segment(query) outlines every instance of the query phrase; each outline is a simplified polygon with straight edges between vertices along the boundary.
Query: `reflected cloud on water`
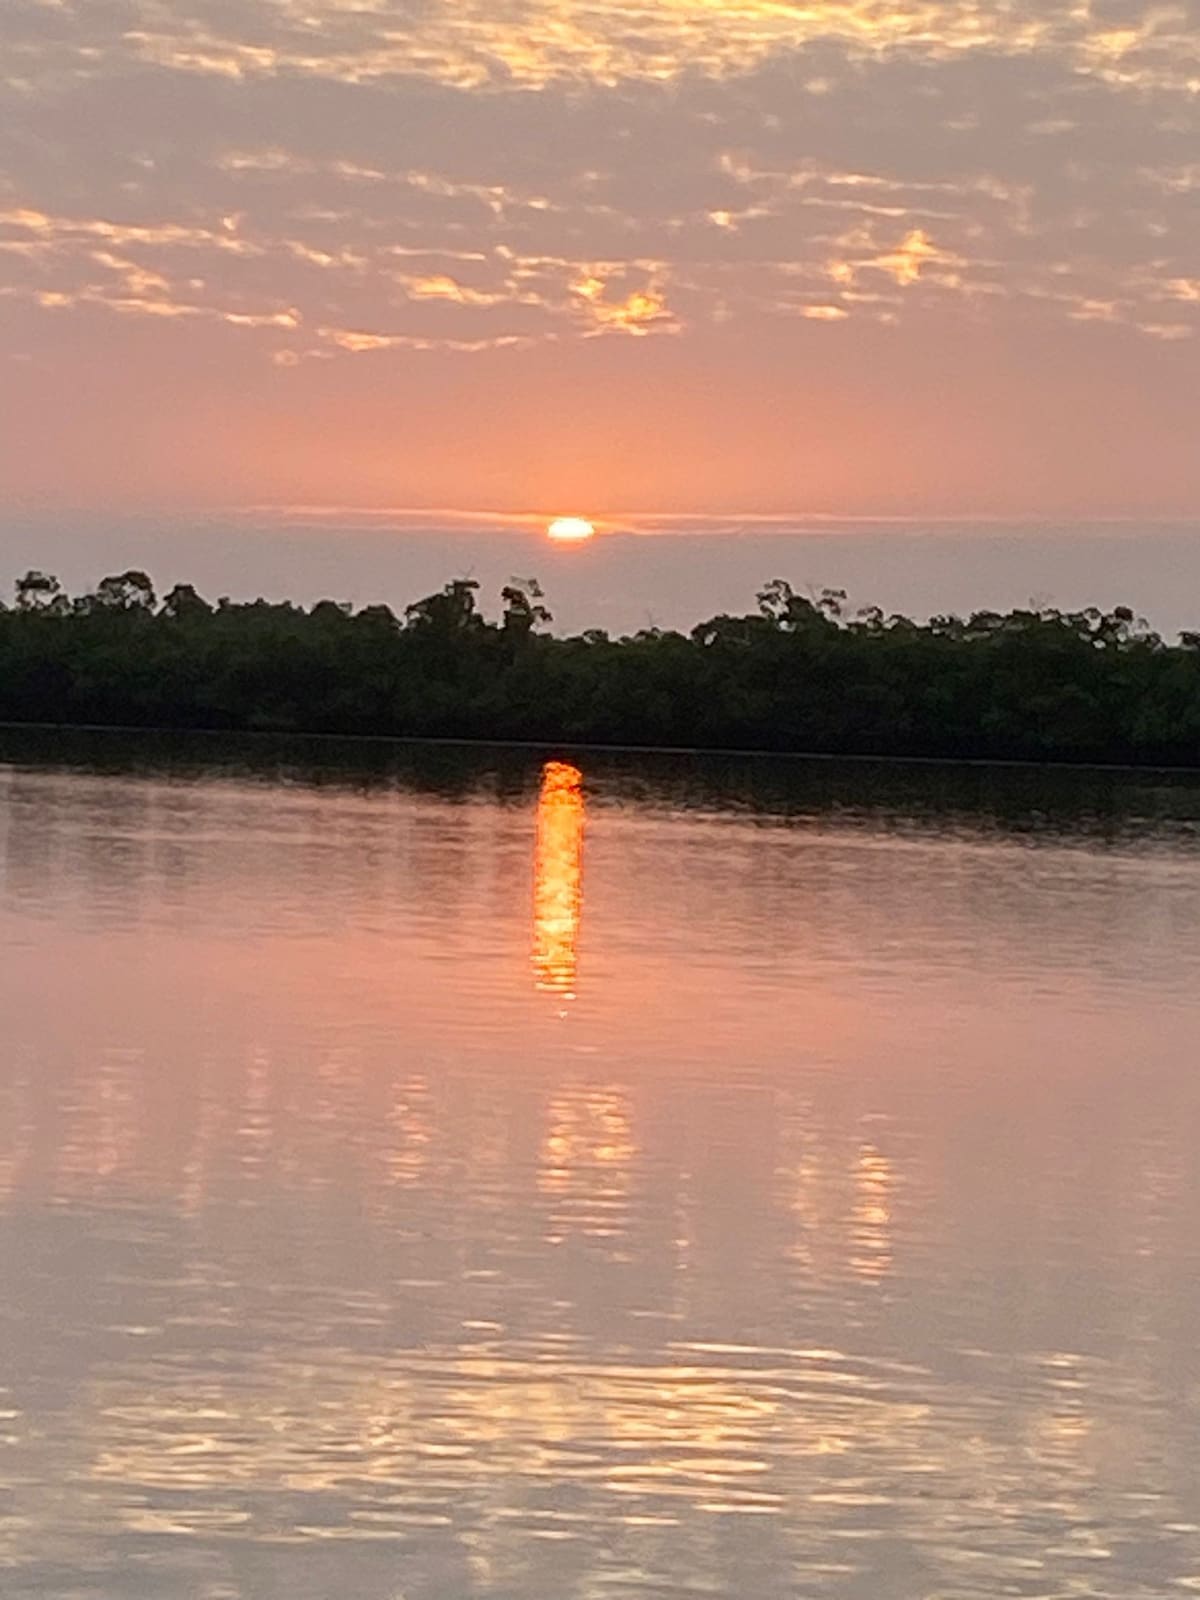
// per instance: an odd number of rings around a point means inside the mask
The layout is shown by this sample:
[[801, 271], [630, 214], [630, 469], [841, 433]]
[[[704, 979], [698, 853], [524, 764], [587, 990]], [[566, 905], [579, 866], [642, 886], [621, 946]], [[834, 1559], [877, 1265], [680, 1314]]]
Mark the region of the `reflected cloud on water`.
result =
[[[1163, 844], [1160, 858], [933, 834], [916, 841], [887, 826], [764, 832], [760, 818], [631, 797], [572, 764], [529, 762], [519, 783], [455, 790], [0, 770], [0, 1415], [0, 1595], [35, 1600], [684, 1600], [1108, 1597], [1160, 1600], [1200, 1581], [1200, 1297], [1193, 1008], [1200, 971], [1200, 863]], [[578, 982], [586, 825], [588, 982]]]

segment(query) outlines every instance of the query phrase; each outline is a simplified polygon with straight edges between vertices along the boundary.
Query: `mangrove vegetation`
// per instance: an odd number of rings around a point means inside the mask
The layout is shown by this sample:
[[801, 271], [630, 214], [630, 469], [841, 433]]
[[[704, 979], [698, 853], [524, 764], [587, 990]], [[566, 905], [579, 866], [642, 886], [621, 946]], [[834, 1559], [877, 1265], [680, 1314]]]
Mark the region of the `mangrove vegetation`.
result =
[[457, 578], [398, 613], [382, 604], [208, 601], [185, 583], [159, 597], [146, 573], [130, 571], [104, 579], [92, 592], [72, 597], [49, 575], [31, 571], [17, 582], [12, 604], [0, 605], [0, 720], [11, 722], [321, 733], [764, 750], [837, 754], [1200, 765], [1200, 632], [1166, 641], [1128, 608], [1064, 611], [1043, 607], [914, 620], [873, 608], [851, 609], [842, 591], [801, 592], [780, 578], [764, 584], [751, 610], [708, 618], [686, 632], [650, 628], [616, 639], [598, 629], [560, 637], [536, 581], [514, 580], [502, 589], [495, 617], [483, 614], [475, 581]]

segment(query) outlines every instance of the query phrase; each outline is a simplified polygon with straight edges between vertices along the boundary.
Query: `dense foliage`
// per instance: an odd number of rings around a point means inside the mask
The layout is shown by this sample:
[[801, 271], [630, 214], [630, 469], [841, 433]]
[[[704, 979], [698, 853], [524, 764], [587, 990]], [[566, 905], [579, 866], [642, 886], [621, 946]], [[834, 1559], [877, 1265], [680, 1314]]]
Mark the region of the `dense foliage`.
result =
[[1047, 608], [936, 617], [922, 624], [872, 608], [850, 614], [840, 590], [809, 598], [778, 578], [766, 584], [750, 614], [715, 616], [685, 633], [652, 629], [616, 640], [595, 629], [573, 637], [553, 637], [537, 583], [515, 580], [502, 591], [502, 615], [493, 623], [480, 614], [474, 582], [458, 579], [397, 615], [381, 604], [358, 610], [326, 600], [306, 610], [290, 603], [209, 603], [185, 584], [158, 600], [145, 573], [129, 572], [104, 580], [93, 593], [71, 599], [52, 578], [34, 571], [18, 581], [14, 606], [0, 608], [0, 719], [8, 721], [740, 748], [856, 754], [1200, 764], [1200, 634], [1168, 644], [1125, 608], [1066, 613]]

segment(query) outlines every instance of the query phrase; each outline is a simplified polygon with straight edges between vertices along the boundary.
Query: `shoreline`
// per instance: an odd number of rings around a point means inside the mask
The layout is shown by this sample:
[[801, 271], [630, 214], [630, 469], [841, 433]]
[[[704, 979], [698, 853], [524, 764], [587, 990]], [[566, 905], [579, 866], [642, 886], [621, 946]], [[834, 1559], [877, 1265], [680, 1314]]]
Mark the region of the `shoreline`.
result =
[[129, 737], [188, 738], [270, 741], [303, 741], [410, 748], [525, 751], [532, 752], [632, 755], [777, 761], [804, 764], [910, 767], [1067, 773], [1094, 772], [1188, 776], [1200, 778], [1200, 765], [1057, 760], [1039, 761], [1027, 758], [967, 757], [773, 750], [768, 748], [610, 743], [592, 741], [491, 739], [271, 729], [242, 729], [123, 724], [0, 721], [0, 734], [24, 732], [109, 735]]

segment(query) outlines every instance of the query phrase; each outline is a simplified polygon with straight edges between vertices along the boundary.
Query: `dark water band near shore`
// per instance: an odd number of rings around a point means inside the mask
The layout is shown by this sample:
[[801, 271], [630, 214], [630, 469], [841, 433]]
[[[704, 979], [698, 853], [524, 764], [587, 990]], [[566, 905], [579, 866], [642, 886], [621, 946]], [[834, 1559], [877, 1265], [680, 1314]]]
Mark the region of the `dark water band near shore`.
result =
[[452, 802], [476, 799], [518, 808], [532, 802], [544, 760], [569, 759], [583, 771], [591, 806], [647, 805], [659, 813], [737, 815], [767, 824], [884, 828], [903, 832], [924, 830], [1101, 844], [1107, 841], [1185, 849], [1200, 842], [1200, 770], [1092, 765], [942, 761], [926, 758], [847, 757], [458, 740], [405, 740], [386, 737], [92, 728], [0, 724], [0, 761], [10, 772], [60, 770], [186, 784], [228, 782], [338, 789], [361, 793], [414, 792]]

